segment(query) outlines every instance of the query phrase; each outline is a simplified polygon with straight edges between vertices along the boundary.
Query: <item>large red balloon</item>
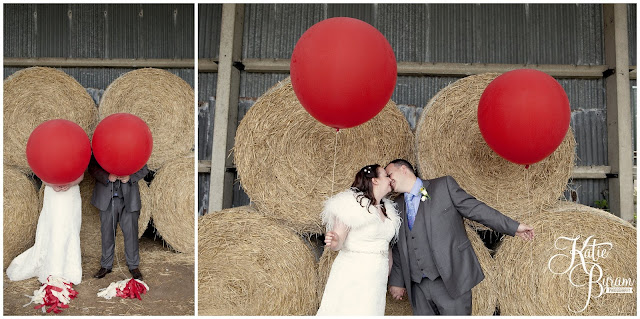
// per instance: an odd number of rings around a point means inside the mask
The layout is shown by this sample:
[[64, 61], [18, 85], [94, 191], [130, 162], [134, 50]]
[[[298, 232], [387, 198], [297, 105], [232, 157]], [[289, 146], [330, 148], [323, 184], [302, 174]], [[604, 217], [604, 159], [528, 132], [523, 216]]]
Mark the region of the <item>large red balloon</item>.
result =
[[91, 148], [88, 136], [82, 128], [72, 121], [61, 119], [56, 119], [44, 122], [37, 126], [30, 135], [26, 147], [26, 155], [28, 163], [35, 174], [37, 176], [46, 183], [63, 185], [74, 181], [83, 174], [89, 163], [91, 155]]
[[93, 152], [97, 162], [103, 169], [112, 174], [119, 176], [131, 175], [139, 170], [145, 165], [151, 154], [153, 145], [152, 135], [150, 129], [144, 121], [135, 115], [127, 113], [117, 113], [104, 118], [97, 126], [94, 132], [92, 142]]
[[397, 75], [397, 66], [394, 53], [390, 45], [382, 34], [372, 26], [362, 21], [353, 18], [340, 17], [324, 20], [314, 25], [305, 32], [297, 42], [291, 58], [290, 71], [292, 86], [299, 101], [312, 116], [325, 125], [339, 129], [357, 126], [369, 120], [379, 113], [390, 99], [395, 87]]
[[538, 162], [552, 153], [562, 142], [567, 132], [570, 122], [570, 108], [568, 98], [563, 88], [555, 79], [543, 72], [530, 69], [521, 69], [507, 72], [499, 76], [490, 83], [484, 91], [480, 99], [478, 109], [478, 122], [480, 130], [487, 144], [498, 154], [509, 161], [519, 164], [527, 165]]

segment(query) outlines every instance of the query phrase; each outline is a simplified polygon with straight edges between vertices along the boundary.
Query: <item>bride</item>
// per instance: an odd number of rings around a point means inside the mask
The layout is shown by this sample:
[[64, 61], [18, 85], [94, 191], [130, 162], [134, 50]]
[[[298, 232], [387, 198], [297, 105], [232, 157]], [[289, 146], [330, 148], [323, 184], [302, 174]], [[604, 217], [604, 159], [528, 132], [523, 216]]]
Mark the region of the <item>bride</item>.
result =
[[80, 284], [82, 275], [80, 241], [81, 213], [81, 198], [78, 184], [83, 180], [83, 174], [77, 179], [69, 184], [57, 185], [45, 183], [43, 206], [38, 221], [34, 245], [13, 260], [6, 271], [10, 280], [19, 281], [38, 276], [39, 281], [44, 284], [49, 276], [61, 277], [74, 284]]
[[400, 224], [400, 219], [392, 201], [384, 198], [391, 190], [391, 180], [382, 167], [377, 164], [363, 167], [356, 175], [350, 190], [339, 193], [327, 200], [321, 217], [326, 227], [325, 243], [331, 249], [339, 252], [333, 263], [317, 315], [384, 315], [386, 300], [387, 279], [392, 263], [390, 251], [390, 244], [397, 236]]

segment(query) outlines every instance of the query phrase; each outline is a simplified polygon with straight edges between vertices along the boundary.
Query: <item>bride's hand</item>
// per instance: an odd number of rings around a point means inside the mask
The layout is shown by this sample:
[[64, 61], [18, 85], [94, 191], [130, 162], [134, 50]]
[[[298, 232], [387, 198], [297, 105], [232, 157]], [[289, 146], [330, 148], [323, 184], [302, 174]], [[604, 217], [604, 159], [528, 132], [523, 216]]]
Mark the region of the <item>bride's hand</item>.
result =
[[339, 241], [339, 236], [336, 232], [330, 231], [326, 233], [324, 243], [328, 246], [333, 250], [337, 250], [340, 240]]

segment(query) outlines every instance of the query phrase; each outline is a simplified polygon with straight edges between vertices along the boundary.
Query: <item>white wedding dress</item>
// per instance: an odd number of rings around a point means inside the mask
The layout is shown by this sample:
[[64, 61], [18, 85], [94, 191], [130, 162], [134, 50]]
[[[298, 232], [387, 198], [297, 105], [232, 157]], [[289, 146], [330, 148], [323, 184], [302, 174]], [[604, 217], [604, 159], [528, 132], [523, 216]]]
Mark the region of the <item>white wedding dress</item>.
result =
[[372, 205], [369, 209], [370, 213], [365, 209], [369, 200], [365, 198], [362, 202], [365, 208], [359, 204], [353, 191], [349, 190], [338, 194], [328, 200], [322, 213], [323, 222], [328, 231], [332, 230], [336, 222], [340, 222], [346, 225], [349, 231], [342, 248], [333, 262], [317, 315], [384, 315], [389, 267], [389, 258], [388, 254], [391, 240], [396, 238], [400, 224], [400, 219], [392, 202], [388, 200], [383, 200], [388, 218], [383, 221], [377, 212], [377, 208]]
[[34, 245], [14, 259], [6, 271], [10, 280], [17, 281], [37, 277], [41, 283], [46, 283], [49, 275], [61, 277], [75, 284], [80, 284], [82, 276], [80, 241], [81, 213], [81, 198], [78, 184], [65, 191], [56, 193], [50, 186], [45, 186], [43, 205], [38, 221]]

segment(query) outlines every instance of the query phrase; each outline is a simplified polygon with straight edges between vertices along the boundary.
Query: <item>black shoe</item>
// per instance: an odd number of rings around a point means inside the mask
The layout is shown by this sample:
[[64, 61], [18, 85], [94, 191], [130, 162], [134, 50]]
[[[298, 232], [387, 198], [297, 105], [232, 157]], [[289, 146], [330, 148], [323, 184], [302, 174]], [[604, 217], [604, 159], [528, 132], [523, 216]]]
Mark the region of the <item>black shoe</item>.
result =
[[94, 275], [94, 278], [101, 278], [105, 277], [105, 275], [112, 272], [112, 270], [110, 269], [105, 268], [101, 267], [98, 272]]
[[143, 279], [143, 277], [139, 269], [137, 268], [133, 269], [131, 269], [129, 270], [134, 279], [141, 280]]

